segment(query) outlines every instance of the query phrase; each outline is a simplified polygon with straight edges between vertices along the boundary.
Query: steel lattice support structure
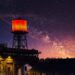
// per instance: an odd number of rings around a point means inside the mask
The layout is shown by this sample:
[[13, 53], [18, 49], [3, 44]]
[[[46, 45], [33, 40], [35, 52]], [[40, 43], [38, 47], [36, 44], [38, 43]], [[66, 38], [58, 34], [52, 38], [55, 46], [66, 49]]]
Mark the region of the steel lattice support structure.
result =
[[28, 49], [27, 39], [27, 35], [26, 37], [27, 33], [13, 33], [13, 46], [12, 44], [13, 48], [26, 49]]

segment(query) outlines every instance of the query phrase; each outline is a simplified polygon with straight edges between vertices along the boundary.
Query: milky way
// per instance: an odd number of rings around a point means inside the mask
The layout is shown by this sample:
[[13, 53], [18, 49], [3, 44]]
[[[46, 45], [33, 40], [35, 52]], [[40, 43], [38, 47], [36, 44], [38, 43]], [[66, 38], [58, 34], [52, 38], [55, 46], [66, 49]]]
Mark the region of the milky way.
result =
[[[5, 3], [4, 1], [0, 1], [0, 35], [1, 33], [0, 39], [1, 42], [8, 42], [8, 44], [12, 43], [12, 34], [10, 33], [11, 29], [11, 20], [14, 18], [21, 17], [27, 19], [28, 21], [29, 32], [28, 37], [29, 48], [33, 48], [37, 49], [43, 53], [40, 55], [40, 59], [41, 57], [45, 58], [48, 57], [52, 58], [50, 57], [57, 58], [69, 58], [67, 57], [72, 58], [70, 57], [74, 58], [75, 56], [75, 1], [71, 0], [40, 0], [42, 1], [38, 0], [20, 0], [22, 1], [18, 0], [5, 0]], [[2, 32], [4, 33], [2, 35], [1, 31]], [[10, 39], [10, 42], [7, 41]]]

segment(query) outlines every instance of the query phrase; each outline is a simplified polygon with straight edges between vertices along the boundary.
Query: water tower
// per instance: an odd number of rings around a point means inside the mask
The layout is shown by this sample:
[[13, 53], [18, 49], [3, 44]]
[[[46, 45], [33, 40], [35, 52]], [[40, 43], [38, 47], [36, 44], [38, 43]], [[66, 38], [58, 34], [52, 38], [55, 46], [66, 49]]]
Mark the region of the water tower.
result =
[[41, 53], [37, 51], [39, 50], [32, 49], [28, 49], [26, 36], [28, 32], [28, 25], [27, 20], [21, 19], [15, 19], [13, 20], [12, 21], [12, 26], [13, 40], [13, 47], [12, 48], [5, 46], [7, 45], [1, 44], [0, 45], [0, 75], [18, 75], [19, 70], [20, 68], [21, 75], [25, 75], [25, 66], [24, 65], [28, 63], [29, 64], [33, 66], [37, 65], [36, 64], [39, 60], [38, 55]]
[[15, 19], [13, 20], [12, 21], [12, 26], [13, 40], [13, 48], [26, 49], [28, 49], [27, 41], [27, 37], [26, 39], [28, 31], [27, 20], [21, 19]]

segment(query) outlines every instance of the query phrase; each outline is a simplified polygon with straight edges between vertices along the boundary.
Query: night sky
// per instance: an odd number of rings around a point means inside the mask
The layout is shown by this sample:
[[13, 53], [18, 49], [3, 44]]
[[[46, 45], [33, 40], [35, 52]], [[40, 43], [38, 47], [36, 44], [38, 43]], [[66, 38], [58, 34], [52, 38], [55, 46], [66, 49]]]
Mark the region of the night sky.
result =
[[28, 20], [28, 26], [29, 30], [28, 39], [28, 43], [29, 49], [31, 49], [33, 48], [38, 50], [42, 52], [42, 55], [41, 53], [40, 58], [48, 58], [46, 57], [51, 58], [74, 58], [75, 56], [75, 1], [73, 0], [0, 0], [0, 42], [3, 43], [8, 43], [8, 46], [11, 47], [12, 43], [11, 25], [11, 20], [15, 18], [20, 17]]

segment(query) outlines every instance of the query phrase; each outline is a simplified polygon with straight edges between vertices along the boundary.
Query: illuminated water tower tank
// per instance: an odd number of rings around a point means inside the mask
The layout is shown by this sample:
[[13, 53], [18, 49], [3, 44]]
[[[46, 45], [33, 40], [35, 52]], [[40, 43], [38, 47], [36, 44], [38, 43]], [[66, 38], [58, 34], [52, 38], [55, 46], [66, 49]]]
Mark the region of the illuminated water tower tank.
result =
[[26, 37], [28, 36], [26, 36], [28, 32], [28, 24], [27, 20], [21, 19], [15, 19], [13, 20], [12, 21], [12, 26], [13, 40], [13, 48], [15, 48], [24, 49], [22, 48], [27, 49], [28, 47], [27, 42], [27, 38]]

